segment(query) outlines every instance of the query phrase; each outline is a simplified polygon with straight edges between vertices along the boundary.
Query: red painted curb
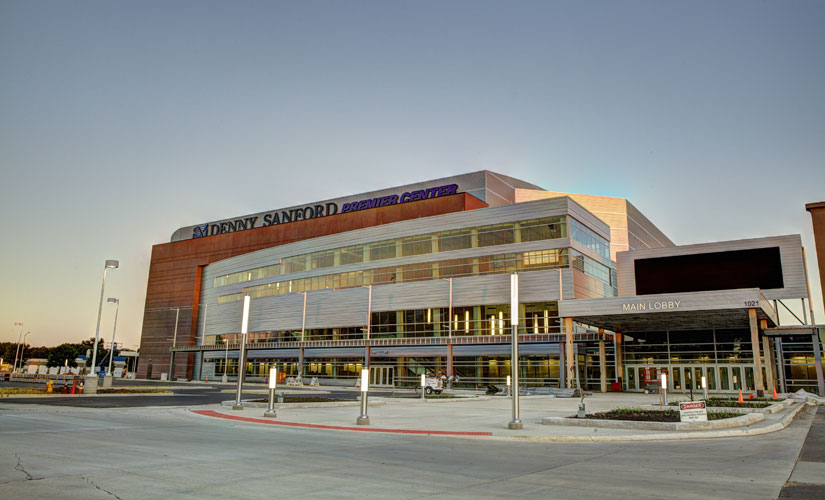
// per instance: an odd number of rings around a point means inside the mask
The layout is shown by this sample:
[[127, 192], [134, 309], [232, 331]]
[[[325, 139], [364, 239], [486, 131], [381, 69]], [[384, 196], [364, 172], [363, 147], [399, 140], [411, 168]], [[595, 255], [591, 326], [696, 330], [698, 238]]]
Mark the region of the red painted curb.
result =
[[194, 413], [205, 416], [239, 421], [278, 425], [296, 427], [335, 430], [390, 433], [407, 434], [432, 435], [478, 436], [492, 436], [492, 432], [467, 432], [401, 429], [393, 429], [337, 426], [281, 421], [237, 416], [229, 415], [211, 410], [190, 410]]

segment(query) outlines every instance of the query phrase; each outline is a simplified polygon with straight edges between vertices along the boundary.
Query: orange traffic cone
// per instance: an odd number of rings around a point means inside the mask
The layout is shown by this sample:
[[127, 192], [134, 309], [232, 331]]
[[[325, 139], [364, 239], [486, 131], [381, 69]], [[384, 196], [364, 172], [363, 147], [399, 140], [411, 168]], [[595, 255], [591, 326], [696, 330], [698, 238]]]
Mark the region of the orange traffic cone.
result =
[[739, 390], [738, 402], [740, 403], [744, 403], [741, 387]]
[[778, 399], [778, 395], [776, 389], [776, 388], [774, 385], [773, 392], [773, 399]]

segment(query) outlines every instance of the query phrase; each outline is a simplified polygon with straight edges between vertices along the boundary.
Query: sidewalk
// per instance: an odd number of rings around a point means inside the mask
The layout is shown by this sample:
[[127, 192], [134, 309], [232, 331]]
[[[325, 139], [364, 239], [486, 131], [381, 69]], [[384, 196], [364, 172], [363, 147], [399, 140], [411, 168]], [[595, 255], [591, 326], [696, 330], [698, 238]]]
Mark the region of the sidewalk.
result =
[[825, 498], [825, 407], [820, 406], [811, 411], [817, 412], [813, 415], [813, 421], [795, 466], [779, 497], [793, 499]]
[[[775, 414], [766, 414], [764, 420], [749, 426], [717, 430], [678, 432], [541, 425], [541, 417], [567, 417], [576, 414], [579, 398], [549, 398], [545, 396], [522, 396], [520, 400], [520, 415], [524, 425], [523, 430], [515, 431], [506, 428], [512, 416], [511, 399], [504, 397], [469, 399], [440, 399], [423, 402], [419, 399], [370, 398], [369, 414], [371, 425], [359, 426], [354, 423], [360, 412], [359, 402], [328, 403], [323, 407], [276, 406], [278, 418], [267, 418], [263, 416], [265, 408], [246, 408], [237, 411], [221, 405], [210, 405], [189, 409], [201, 416], [245, 421], [253, 425], [281, 425], [327, 429], [331, 432], [343, 431], [358, 432], [392, 432], [408, 434], [436, 434], [465, 437], [535, 441], [661, 440], [748, 436], [777, 431], [787, 426], [805, 405], [795, 404]], [[658, 395], [608, 393], [590, 396], [585, 399], [587, 412], [591, 413], [621, 407], [635, 407], [658, 404]]]

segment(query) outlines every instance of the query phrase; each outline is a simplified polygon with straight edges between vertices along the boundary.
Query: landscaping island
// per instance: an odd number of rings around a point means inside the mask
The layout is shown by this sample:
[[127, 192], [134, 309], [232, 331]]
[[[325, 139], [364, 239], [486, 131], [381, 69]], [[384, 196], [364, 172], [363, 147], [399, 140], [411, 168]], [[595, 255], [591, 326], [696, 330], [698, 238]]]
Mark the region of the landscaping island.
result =
[[[613, 420], [643, 422], [680, 422], [680, 415], [678, 411], [674, 410], [649, 410], [638, 408], [620, 408], [612, 410], [589, 414], [584, 417], [585, 419], [602, 420]], [[742, 413], [734, 412], [720, 412], [708, 411], [707, 416], [708, 420], [718, 420], [742, 416]], [[575, 415], [567, 418], [577, 418]]]

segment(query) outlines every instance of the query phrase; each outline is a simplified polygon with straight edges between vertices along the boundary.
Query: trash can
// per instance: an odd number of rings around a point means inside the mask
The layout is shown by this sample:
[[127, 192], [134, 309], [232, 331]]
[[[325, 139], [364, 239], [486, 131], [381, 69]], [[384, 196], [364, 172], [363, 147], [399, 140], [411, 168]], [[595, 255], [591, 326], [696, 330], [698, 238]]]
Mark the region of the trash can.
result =
[[621, 383], [619, 382], [611, 382], [611, 389], [610, 387], [611, 392], [621, 392], [622, 390]]

